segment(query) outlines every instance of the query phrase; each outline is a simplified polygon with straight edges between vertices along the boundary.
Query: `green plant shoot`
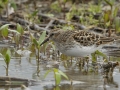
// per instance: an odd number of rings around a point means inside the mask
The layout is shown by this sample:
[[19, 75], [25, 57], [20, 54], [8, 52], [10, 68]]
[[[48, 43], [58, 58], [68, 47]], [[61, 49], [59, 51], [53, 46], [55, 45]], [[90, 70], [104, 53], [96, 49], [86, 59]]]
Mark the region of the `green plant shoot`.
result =
[[56, 86], [60, 84], [61, 80], [61, 76], [62, 76], [68, 80], [68, 78], [65, 73], [64, 73], [60, 70], [55, 68], [51, 68], [53, 69], [48, 70], [45, 74], [44, 78], [51, 72], [53, 71], [54, 72], [55, 84]]
[[24, 31], [21, 25], [19, 24], [17, 24], [17, 30], [22, 36], [24, 33]]
[[95, 50], [95, 52], [91, 54], [92, 58], [93, 63], [94, 62], [97, 62], [97, 56], [101, 56], [105, 58], [107, 61], [107, 56], [101, 52], [97, 50], [96, 52]]
[[6, 76], [8, 76], [9, 63], [10, 63], [11, 56], [11, 52], [8, 48], [6, 52], [4, 53], [6, 54], [1, 54], [0, 52], [0, 54], [3, 58], [5, 62], [6, 66], [5, 65], [6, 71]]
[[3, 37], [8, 37], [8, 26], [11, 24], [6, 24], [0, 27], [0, 31]]
[[37, 53], [37, 55], [36, 56], [38, 60], [37, 59], [37, 64], [39, 65], [37, 65], [39, 69], [40, 57], [39, 59], [40, 54], [39, 56], [41, 46], [40, 45], [43, 41], [44, 40], [46, 35], [46, 31], [43, 31], [43, 32], [40, 37], [39, 40], [36, 40], [30, 33], [30, 37], [32, 41], [32, 45], [33, 43], [32, 47], [34, 45], [34, 49], [38, 51], [36, 51]]

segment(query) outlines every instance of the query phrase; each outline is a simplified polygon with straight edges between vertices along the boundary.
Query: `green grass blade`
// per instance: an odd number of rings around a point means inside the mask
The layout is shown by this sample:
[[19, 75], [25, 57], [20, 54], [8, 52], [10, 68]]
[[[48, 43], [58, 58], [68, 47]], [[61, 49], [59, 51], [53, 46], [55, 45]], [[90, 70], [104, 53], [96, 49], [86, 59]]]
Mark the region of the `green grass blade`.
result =
[[17, 30], [22, 36], [24, 33], [24, 31], [21, 25], [19, 24], [17, 24]]
[[116, 17], [119, 9], [118, 7], [115, 7], [113, 14], [114, 18]]
[[8, 37], [8, 27], [5, 27], [4, 30], [3, 28], [1, 32], [3, 37]]
[[58, 69], [54, 68], [53, 69], [54, 72], [58, 72]]
[[1, 25], [0, 30], [3, 30], [4, 28], [8, 28], [9, 25], [12, 25], [10, 24], [6, 24], [2, 26]]
[[55, 72], [55, 75], [56, 85], [59, 85], [61, 81], [61, 74], [59, 72]]
[[39, 10], [35, 10], [31, 15], [31, 18], [37, 15], [37, 14]]
[[106, 3], [112, 7], [113, 5], [113, 3], [109, 0], [104, 0]]
[[7, 53], [5, 56], [5, 61], [6, 65], [9, 65], [10, 61], [10, 57]]
[[101, 52], [97, 50], [96, 53], [98, 55], [103, 57], [107, 59], [107, 56]]
[[33, 43], [34, 36], [33, 35], [33, 34], [30, 33], [30, 38]]
[[95, 53], [91, 53], [92, 58], [92, 62], [96, 62], [97, 60], [96, 54]]
[[39, 46], [44, 40], [46, 35], [46, 31], [43, 31], [42, 35], [40, 36], [39, 41], [38, 40]]
[[58, 71], [60, 74], [61, 75], [68, 80], [68, 79], [67, 75], [60, 70]]
[[38, 47], [39, 44], [38, 43], [36, 39], [33, 39], [33, 43]]
[[9, 48], [6, 53], [7, 54], [11, 57], [11, 52]]

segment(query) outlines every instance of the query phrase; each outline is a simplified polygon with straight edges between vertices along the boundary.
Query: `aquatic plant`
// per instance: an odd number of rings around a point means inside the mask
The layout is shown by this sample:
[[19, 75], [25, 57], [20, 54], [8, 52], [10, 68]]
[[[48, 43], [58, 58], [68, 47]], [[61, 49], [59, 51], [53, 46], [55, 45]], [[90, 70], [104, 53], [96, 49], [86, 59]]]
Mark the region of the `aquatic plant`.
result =
[[96, 51], [93, 53], [91, 53], [92, 58], [92, 62], [95, 63], [97, 62], [97, 56], [101, 56], [107, 60], [107, 56], [101, 52], [97, 50], [98, 51]]
[[49, 73], [53, 71], [54, 73], [55, 85], [56, 86], [60, 84], [61, 80], [61, 76], [62, 76], [68, 80], [68, 78], [65, 73], [64, 74], [61, 70], [54, 68], [51, 69], [46, 72], [44, 77], [46, 77]]
[[31, 46], [35, 51], [36, 53], [37, 61], [37, 65], [39, 69], [40, 59], [40, 52], [41, 46], [40, 45], [43, 41], [44, 40], [46, 35], [46, 31], [43, 31], [43, 32], [40, 37], [39, 40], [35, 39], [33, 35], [31, 33], [30, 36], [32, 41]]
[[11, 24], [6, 24], [0, 27], [0, 32], [2, 37], [7, 38], [8, 36], [8, 26]]
[[[117, 14], [119, 9], [119, 5], [115, 5], [115, 0], [104, 0], [110, 6], [110, 9], [104, 11], [104, 15], [103, 15], [104, 22], [109, 31], [109, 36], [111, 36], [111, 29], [113, 26], [118, 33], [120, 31], [120, 19], [119, 18], [117, 18]], [[117, 18], [117, 19], [116, 18]]]
[[15, 42], [17, 45], [18, 47], [20, 45], [22, 49], [23, 47], [23, 42], [24, 38], [23, 37], [24, 31], [23, 27], [19, 24], [17, 24], [17, 28], [16, 31], [20, 34], [15, 34], [14, 38], [13, 36]]
[[4, 66], [6, 70], [6, 76], [8, 76], [9, 63], [10, 63], [11, 56], [11, 52], [9, 48], [6, 49], [5, 48], [3, 53], [0, 53], [0, 54], [3, 58], [5, 62], [6, 66]]

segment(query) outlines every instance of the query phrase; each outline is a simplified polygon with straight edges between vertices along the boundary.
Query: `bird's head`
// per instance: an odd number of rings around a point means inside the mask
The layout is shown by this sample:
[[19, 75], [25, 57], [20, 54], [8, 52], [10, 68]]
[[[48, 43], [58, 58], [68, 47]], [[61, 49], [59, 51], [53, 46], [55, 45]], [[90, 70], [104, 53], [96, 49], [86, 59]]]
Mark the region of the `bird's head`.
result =
[[51, 40], [56, 41], [57, 38], [61, 32], [60, 30], [52, 30], [49, 34], [47, 38], [40, 44], [40, 46], [47, 42], [47, 41]]

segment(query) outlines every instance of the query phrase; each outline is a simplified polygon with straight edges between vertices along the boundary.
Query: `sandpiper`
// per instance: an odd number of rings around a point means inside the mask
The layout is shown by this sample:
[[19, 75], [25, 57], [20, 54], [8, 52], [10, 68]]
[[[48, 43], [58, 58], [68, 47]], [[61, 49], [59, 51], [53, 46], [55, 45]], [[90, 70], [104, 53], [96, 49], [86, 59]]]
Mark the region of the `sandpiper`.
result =
[[53, 30], [49, 35], [41, 44], [41, 45], [50, 40], [52, 40], [55, 44], [56, 48], [62, 53], [68, 56], [79, 57], [84, 57], [96, 51], [96, 50], [100, 50], [98, 49], [102, 48], [103, 45], [108, 44], [111, 42], [112, 42], [117, 38], [109, 37], [101, 36], [101, 35], [91, 32], [89, 32], [85, 30], [65, 30], [67, 31], [61, 30]]

